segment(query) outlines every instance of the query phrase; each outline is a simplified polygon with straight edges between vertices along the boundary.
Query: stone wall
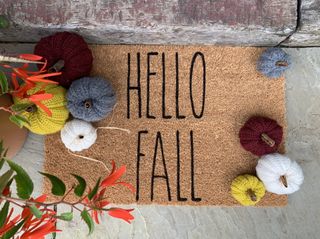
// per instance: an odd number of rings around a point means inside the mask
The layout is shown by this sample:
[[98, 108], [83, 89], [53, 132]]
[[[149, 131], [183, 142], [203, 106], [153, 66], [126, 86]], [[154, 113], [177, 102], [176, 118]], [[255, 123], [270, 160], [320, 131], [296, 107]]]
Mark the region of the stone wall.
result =
[[89, 43], [124, 44], [135, 44], [139, 43], [150, 44], [218, 44], [271, 46], [284, 41], [299, 45], [300, 40], [304, 44], [314, 44], [313, 35], [318, 33], [314, 27], [307, 27], [313, 24], [312, 17], [316, 12], [317, 0], [301, 0], [315, 2], [302, 4], [307, 13], [303, 20], [306, 25], [301, 29], [303, 36], [292, 37], [291, 41], [285, 39], [296, 30], [298, 15], [297, 8], [299, 4], [294, 0], [182, 0], [112, 0], [108, 1], [96, 0], [8, 0], [2, 2], [0, 6], [0, 15], [5, 15], [10, 22], [10, 27], [6, 29], [0, 29], [0, 42], [37, 42], [41, 37], [57, 31], [65, 30], [78, 32], [85, 37]]
[[88, 42], [102, 44], [216, 44], [270, 46], [274, 46], [279, 44], [291, 46], [320, 46], [320, 0], [203, 0], [110, 0], [106, 1], [98, 0], [12, 0], [2, 1], [0, 6], [0, 15], [4, 15], [10, 22], [9, 28], [0, 29], [0, 42], [36, 42], [42, 37], [57, 31], [67, 30], [77, 32], [84, 36]]

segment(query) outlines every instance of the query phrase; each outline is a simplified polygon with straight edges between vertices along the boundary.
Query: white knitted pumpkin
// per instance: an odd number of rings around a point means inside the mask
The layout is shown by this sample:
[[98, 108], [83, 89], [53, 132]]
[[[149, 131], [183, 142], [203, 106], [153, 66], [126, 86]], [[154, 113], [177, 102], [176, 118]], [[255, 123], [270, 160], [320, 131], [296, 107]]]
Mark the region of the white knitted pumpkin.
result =
[[267, 191], [277, 194], [290, 194], [296, 192], [300, 187], [303, 182], [304, 178], [302, 170], [300, 166], [296, 162], [285, 156], [277, 153], [272, 154], [268, 154], [261, 157], [258, 162], [256, 169], [257, 175], [264, 184]]
[[97, 133], [95, 128], [89, 123], [81, 120], [75, 119], [66, 123], [64, 127], [61, 131], [61, 139], [67, 148], [74, 152], [79, 151], [90, 148], [95, 142], [97, 138]]

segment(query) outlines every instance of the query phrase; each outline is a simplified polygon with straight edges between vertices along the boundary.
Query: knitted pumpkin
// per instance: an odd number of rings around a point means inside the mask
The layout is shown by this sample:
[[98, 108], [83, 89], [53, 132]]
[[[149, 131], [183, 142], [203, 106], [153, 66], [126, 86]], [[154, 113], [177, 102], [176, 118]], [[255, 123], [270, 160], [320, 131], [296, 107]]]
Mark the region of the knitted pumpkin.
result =
[[265, 186], [267, 191], [277, 194], [290, 194], [296, 192], [300, 187], [303, 182], [304, 178], [302, 170], [300, 166], [296, 162], [285, 156], [277, 153], [273, 154], [270, 154], [263, 156], [260, 158], [256, 167], [256, 171], [259, 178], [261, 179]]
[[61, 131], [60, 133], [62, 142], [65, 144], [66, 148], [70, 149], [72, 151], [82, 151], [82, 150], [90, 148], [95, 142], [97, 138], [97, 132], [95, 128], [89, 123], [81, 120], [75, 119], [66, 123], [64, 127]]
[[[63, 127], [67, 119], [68, 119], [69, 113], [66, 107], [66, 101], [65, 94], [66, 96], [66, 91], [63, 87], [51, 84], [44, 87], [42, 83], [37, 83], [36, 87], [30, 89], [27, 93], [28, 96], [31, 96], [36, 93], [40, 90], [44, 90], [47, 94], [51, 94], [54, 96], [51, 98], [46, 100], [42, 100], [40, 103], [50, 110], [51, 116], [46, 113], [42, 108], [35, 104], [21, 114], [28, 120], [29, 124], [25, 123], [24, 122], [24, 126], [34, 133], [42, 135], [51, 134], [60, 131]], [[30, 103], [29, 99], [14, 97], [14, 104], [25, 104]]]
[[261, 199], [265, 194], [265, 188], [262, 182], [256, 177], [252, 175], [244, 174], [246, 175], [241, 175], [237, 177], [232, 181], [231, 188], [231, 193], [234, 198], [241, 204], [245, 206], [249, 206], [254, 205], [260, 201]]
[[240, 142], [244, 149], [254, 154], [259, 156], [270, 153], [276, 152], [282, 140], [283, 132], [282, 127], [274, 120], [269, 118], [258, 116], [254, 116], [249, 119], [240, 130], [239, 134]]
[[291, 60], [289, 55], [284, 51], [280, 48], [267, 48], [262, 54], [258, 61], [257, 66], [258, 71], [260, 72], [264, 75], [270, 78], [277, 78], [279, 77], [289, 68], [291, 64]]
[[76, 118], [81, 119], [85, 121], [92, 122], [98, 121], [106, 117], [108, 113], [112, 111], [114, 106], [116, 102], [116, 96], [111, 84], [106, 80], [102, 78], [96, 77], [85, 77], [80, 79], [73, 82], [69, 89], [67, 93], [67, 99], [68, 103], [67, 106], [71, 114]]
[[[91, 72], [93, 57], [90, 49], [89, 49], [87, 44], [81, 36], [75, 33], [64, 32], [60, 32], [55, 34], [41, 39], [39, 43], [35, 47], [34, 53], [43, 57], [48, 60], [47, 68], [50, 71], [60, 71], [63, 73], [61, 75], [50, 78], [56, 81], [61, 85], [65, 87], [69, 87], [73, 80], [74, 80], [87, 75]], [[39, 65], [40, 68], [43, 65]]]

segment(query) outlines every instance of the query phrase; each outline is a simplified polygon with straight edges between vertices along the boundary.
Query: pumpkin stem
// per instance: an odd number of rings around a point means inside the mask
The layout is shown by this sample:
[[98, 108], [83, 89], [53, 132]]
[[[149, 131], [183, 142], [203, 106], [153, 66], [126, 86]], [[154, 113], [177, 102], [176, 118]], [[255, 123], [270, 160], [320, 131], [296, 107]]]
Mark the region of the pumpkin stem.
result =
[[32, 105], [28, 107], [25, 111], [29, 113], [33, 113], [37, 111], [37, 107], [34, 105]]
[[275, 146], [275, 141], [271, 138], [265, 133], [262, 133], [261, 136], [262, 141], [268, 145], [268, 146], [273, 147]]
[[287, 188], [288, 186], [287, 180], [285, 176], [286, 175], [282, 175], [281, 177], [280, 175], [280, 180], [285, 187]]
[[57, 61], [53, 66], [48, 69], [48, 72], [51, 73], [56, 72], [60, 72], [63, 67], [64, 69], [64, 62], [65, 64], [64, 60], [61, 59]]
[[85, 108], [87, 108], [87, 109], [92, 107], [92, 101], [89, 99], [87, 99], [84, 103]]
[[252, 201], [254, 202], [257, 201], [257, 197], [253, 190], [251, 189], [249, 189], [248, 188], [247, 193]]
[[276, 66], [281, 66], [285, 67], [289, 65], [288, 64], [286, 61], [277, 61], [276, 64]]

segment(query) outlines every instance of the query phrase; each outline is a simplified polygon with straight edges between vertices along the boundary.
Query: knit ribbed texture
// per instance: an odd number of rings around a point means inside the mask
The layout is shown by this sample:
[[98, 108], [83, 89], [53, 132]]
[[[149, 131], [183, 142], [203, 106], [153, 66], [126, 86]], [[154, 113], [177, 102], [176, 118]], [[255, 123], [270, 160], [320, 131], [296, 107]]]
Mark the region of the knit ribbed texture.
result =
[[[256, 155], [260, 156], [266, 154], [275, 152], [278, 148], [282, 140], [283, 132], [282, 128], [275, 120], [264, 117], [254, 116], [249, 119], [241, 129], [239, 133], [240, 142], [244, 149]], [[274, 145], [272, 146], [268, 145], [262, 138], [262, 134], [267, 135], [270, 139], [274, 141]]]
[[264, 75], [270, 78], [277, 78], [281, 77], [284, 72], [291, 66], [291, 60], [289, 55], [284, 51], [280, 48], [269, 48], [263, 52], [257, 63], [257, 70], [263, 74]]
[[[277, 194], [283, 195], [284, 194], [290, 194], [295, 192], [299, 190], [304, 180], [303, 172], [301, 168], [297, 163], [286, 156], [277, 153], [265, 155], [260, 158], [256, 167], [256, 171], [259, 178], [261, 179], [265, 186], [267, 191]], [[285, 179], [281, 179], [282, 176]]]
[[[52, 79], [58, 82], [65, 87], [69, 87], [73, 80], [77, 79], [84, 76], [89, 75], [92, 65], [93, 57], [90, 49], [89, 49], [87, 44], [81, 36], [75, 33], [64, 32], [60, 32], [53, 35], [46, 37], [42, 38], [39, 42], [35, 47], [34, 54], [42, 56], [48, 61], [47, 68], [51, 67], [60, 60], [64, 60], [64, 66], [61, 70], [62, 74], [58, 76], [52, 77]], [[40, 64], [39, 67], [43, 67]]]
[[[76, 118], [81, 119], [88, 122], [93, 122], [101, 120], [105, 118], [112, 110], [116, 102], [116, 96], [114, 91], [110, 82], [102, 78], [96, 77], [84, 77], [80, 79], [73, 82], [68, 91], [67, 96], [68, 103], [67, 106], [71, 114]], [[90, 105], [86, 105], [87, 102]]]
[[61, 130], [60, 135], [61, 135], [61, 139], [65, 146], [72, 151], [77, 152], [90, 148], [95, 142], [97, 138], [97, 132], [95, 128], [89, 123], [81, 120], [75, 119], [66, 123], [63, 129]]
[[[66, 91], [62, 86], [52, 85], [47, 85], [44, 89], [46, 93], [54, 94], [52, 99], [40, 101], [53, 113], [51, 117], [39, 107], [38, 106], [36, 112], [23, 112], [23, 116], [29, 121], [30, 125], [25, 123], [24, 126], [32, 132], [37, 134], [44, 135], [55, 133], [61, 130], [65, 124], [66, 120], [68, 119], [69, 113], [66, 107]], [[42, 83], [38, 83], [36, 87], [28, 91], [28, 95], [32, 95], [38, 91], [42, 85]], [[17, 104], [26, 103], [30, 103], [27, 99], [14, 98], [14, 103]]]

